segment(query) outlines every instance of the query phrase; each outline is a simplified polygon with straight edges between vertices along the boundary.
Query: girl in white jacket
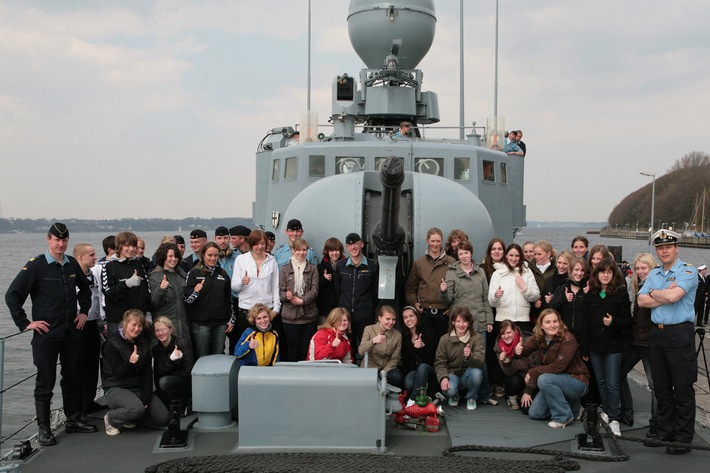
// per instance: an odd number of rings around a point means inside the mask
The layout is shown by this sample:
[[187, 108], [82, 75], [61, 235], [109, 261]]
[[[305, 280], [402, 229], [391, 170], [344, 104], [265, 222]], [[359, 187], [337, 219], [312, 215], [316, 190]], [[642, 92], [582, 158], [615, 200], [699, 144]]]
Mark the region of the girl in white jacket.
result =
[[497, 324], [507, 319], [513, 321], [524, 331], [532, 331], [533, 325], [530, 319], [530, 303], [536, 301], [540, 295], [533, 273], [524, 263], [522, 248], [517, 244], [513, 243], [506, 248], [505, 257], [502, 263], [497, 263], [489, 285], [488, 300], [491, 306], [496, 308], [495, 320]]

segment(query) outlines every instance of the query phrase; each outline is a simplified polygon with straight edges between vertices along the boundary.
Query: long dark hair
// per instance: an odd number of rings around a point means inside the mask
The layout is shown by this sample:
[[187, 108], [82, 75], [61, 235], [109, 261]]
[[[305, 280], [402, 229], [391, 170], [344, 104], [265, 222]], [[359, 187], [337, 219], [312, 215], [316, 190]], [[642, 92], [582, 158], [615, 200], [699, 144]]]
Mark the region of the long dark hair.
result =
[[[503, 261], [505, 261], [506, 247], [505, 242], [500, 238], [496, 237], [491, 239], [487, 247], [484, 260], [480, 265], [484, 270], [486, 277], [489, 282], [493, 273], [495, 270], [494, 266], [494, 262], [491, 257], [492, 246], [496, 243], [500, 243], [504, 251], [503, 257]], [[522, 258], [522, 252], [521, 255]]]
[[538, 317], [535, 325], [533, 329], [533, 333], [536, 338], [536, 343], [540, 349], [545, 349], [547, 345], [546, 335], [542, 327], [543, 320], [548, 315], [553, 314], [557, 316], [559, 323], [559, 330], [554, 339], [561, 340], [565, 332], [569, 331], [561, 316], [555, 309], [547, 308], [542, 311]]
[[[512, 273], [517, 268], [522, 273], [525, 268], [525, 259], [523, 255], [523, 251], [519, 244], [511, 243], [505, 250], [504, 256], [503, 258], [503, 262], [509, 269]], [[510, 266], [507, 259], [507, 255], [509, 251], [514, 249], [517, 250], [519, 254], [519, 261], [517, 266], [515, 267]]]
[[614, 273], [612, 279], [608, 284], [605, 292], [608, 294], [614, 294], [620, 287], [624, 287], [624, 280], [619, 269], [614, 261], [608, 258], [603, 258], [592, 271], [590, 277], [590, 291], [597, 294], [602, 290], [601, 284], [598, 277], [599, 272], [610, 270]]

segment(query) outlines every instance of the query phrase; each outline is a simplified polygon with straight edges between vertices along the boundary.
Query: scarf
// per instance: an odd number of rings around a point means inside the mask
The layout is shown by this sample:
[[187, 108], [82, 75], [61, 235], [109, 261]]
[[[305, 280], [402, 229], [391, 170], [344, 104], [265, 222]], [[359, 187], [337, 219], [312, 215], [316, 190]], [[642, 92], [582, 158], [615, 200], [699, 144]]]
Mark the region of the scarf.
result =
[[293, 292], [295, 296], [302, 297], [305, 291], [304, 277], [304, 271], [308, 261], [305, 260], [298, 262], [293, 255], [290, 260], [294, 271], [294, 287]]
[[587, 284], [587, 278], [585, 275], [579, 282], [575, 281], [571, 278], [568, 279], [569, 283], [578, 287], [585, 287]]
[[500, 340], [500, 347], [502, 351], [506, 353], [507, 357], [511, 359], [515, 357], [515, 348], [520, 341], [521, 337], [520, 338], [520, 334], [517, 330], [512, 341], [509, 345], [504, 342], [502, 338]]

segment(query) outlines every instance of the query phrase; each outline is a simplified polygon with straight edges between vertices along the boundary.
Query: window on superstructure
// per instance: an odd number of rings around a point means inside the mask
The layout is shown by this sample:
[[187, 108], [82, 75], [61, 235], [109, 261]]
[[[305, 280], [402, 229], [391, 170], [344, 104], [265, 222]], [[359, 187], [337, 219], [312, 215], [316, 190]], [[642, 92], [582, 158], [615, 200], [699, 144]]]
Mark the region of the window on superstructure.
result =
[[285, 158], [284, 175], [284, 180], [288, 181], [289, 180], [295, 180], [297, 173], [297, 158], [295, 157]]
[[336, 157], [336, 161], [335, 174], [341, 174], [352, 173], [354, 172], [363, 171], [365, 166], [365, 157], [340, 156]]
[[320, 178], [325, 177], [325, 155], [310, 155], [309, 158], [309, 178]]
[[439, 176], [443, 176], [444, 171], [443, 164], [443, 158], [425, 158], [415, 158], [415, 171], [420, 173], [434, 175]]
[[455, 157], [454, 160], [454, 180], [461, 181], [470, 181], [470, 158], [466, 157]]
[[501, 182], [502, 184], [506, 184], [508, 183], [507, 176], [507, 163], [502, 162], [500, 163], [501, 167]]
[[483, 170], [483, 180], [487, 182], [495, 182], [495, 163], [492, 161], [482, 160]]
[[[375, 169], [376, 171], [380, 171], [382, 165], [387, 158], [388, 157], [375, 157]], [[404, 166], [404, 158], [402, 157], [397, 157], [398, 160], [401, 161], [403, 166]]]
[[272, 174], [272, 181], [278, 181], [279, 177], [280, 161], [277, 159], [273, 161]]

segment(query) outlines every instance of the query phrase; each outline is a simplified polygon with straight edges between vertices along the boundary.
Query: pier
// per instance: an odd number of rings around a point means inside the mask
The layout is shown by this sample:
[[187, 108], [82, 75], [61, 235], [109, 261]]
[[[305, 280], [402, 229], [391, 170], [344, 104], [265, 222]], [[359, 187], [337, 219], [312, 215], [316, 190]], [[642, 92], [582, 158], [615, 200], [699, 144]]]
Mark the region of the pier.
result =
[[[646, 231], [623, 230], [617, 229], [604, 228], [599, 233], [602, 238], [614, 238], [623, 239], [644, 240], [648, 241], [650, 238], [650, 232]], [[710, 235], [702, 236], [692, 236], [681, 234], [681, 238], [679, 241], [679, 246], [683, 247], [700, 248], [710, 249]]]

